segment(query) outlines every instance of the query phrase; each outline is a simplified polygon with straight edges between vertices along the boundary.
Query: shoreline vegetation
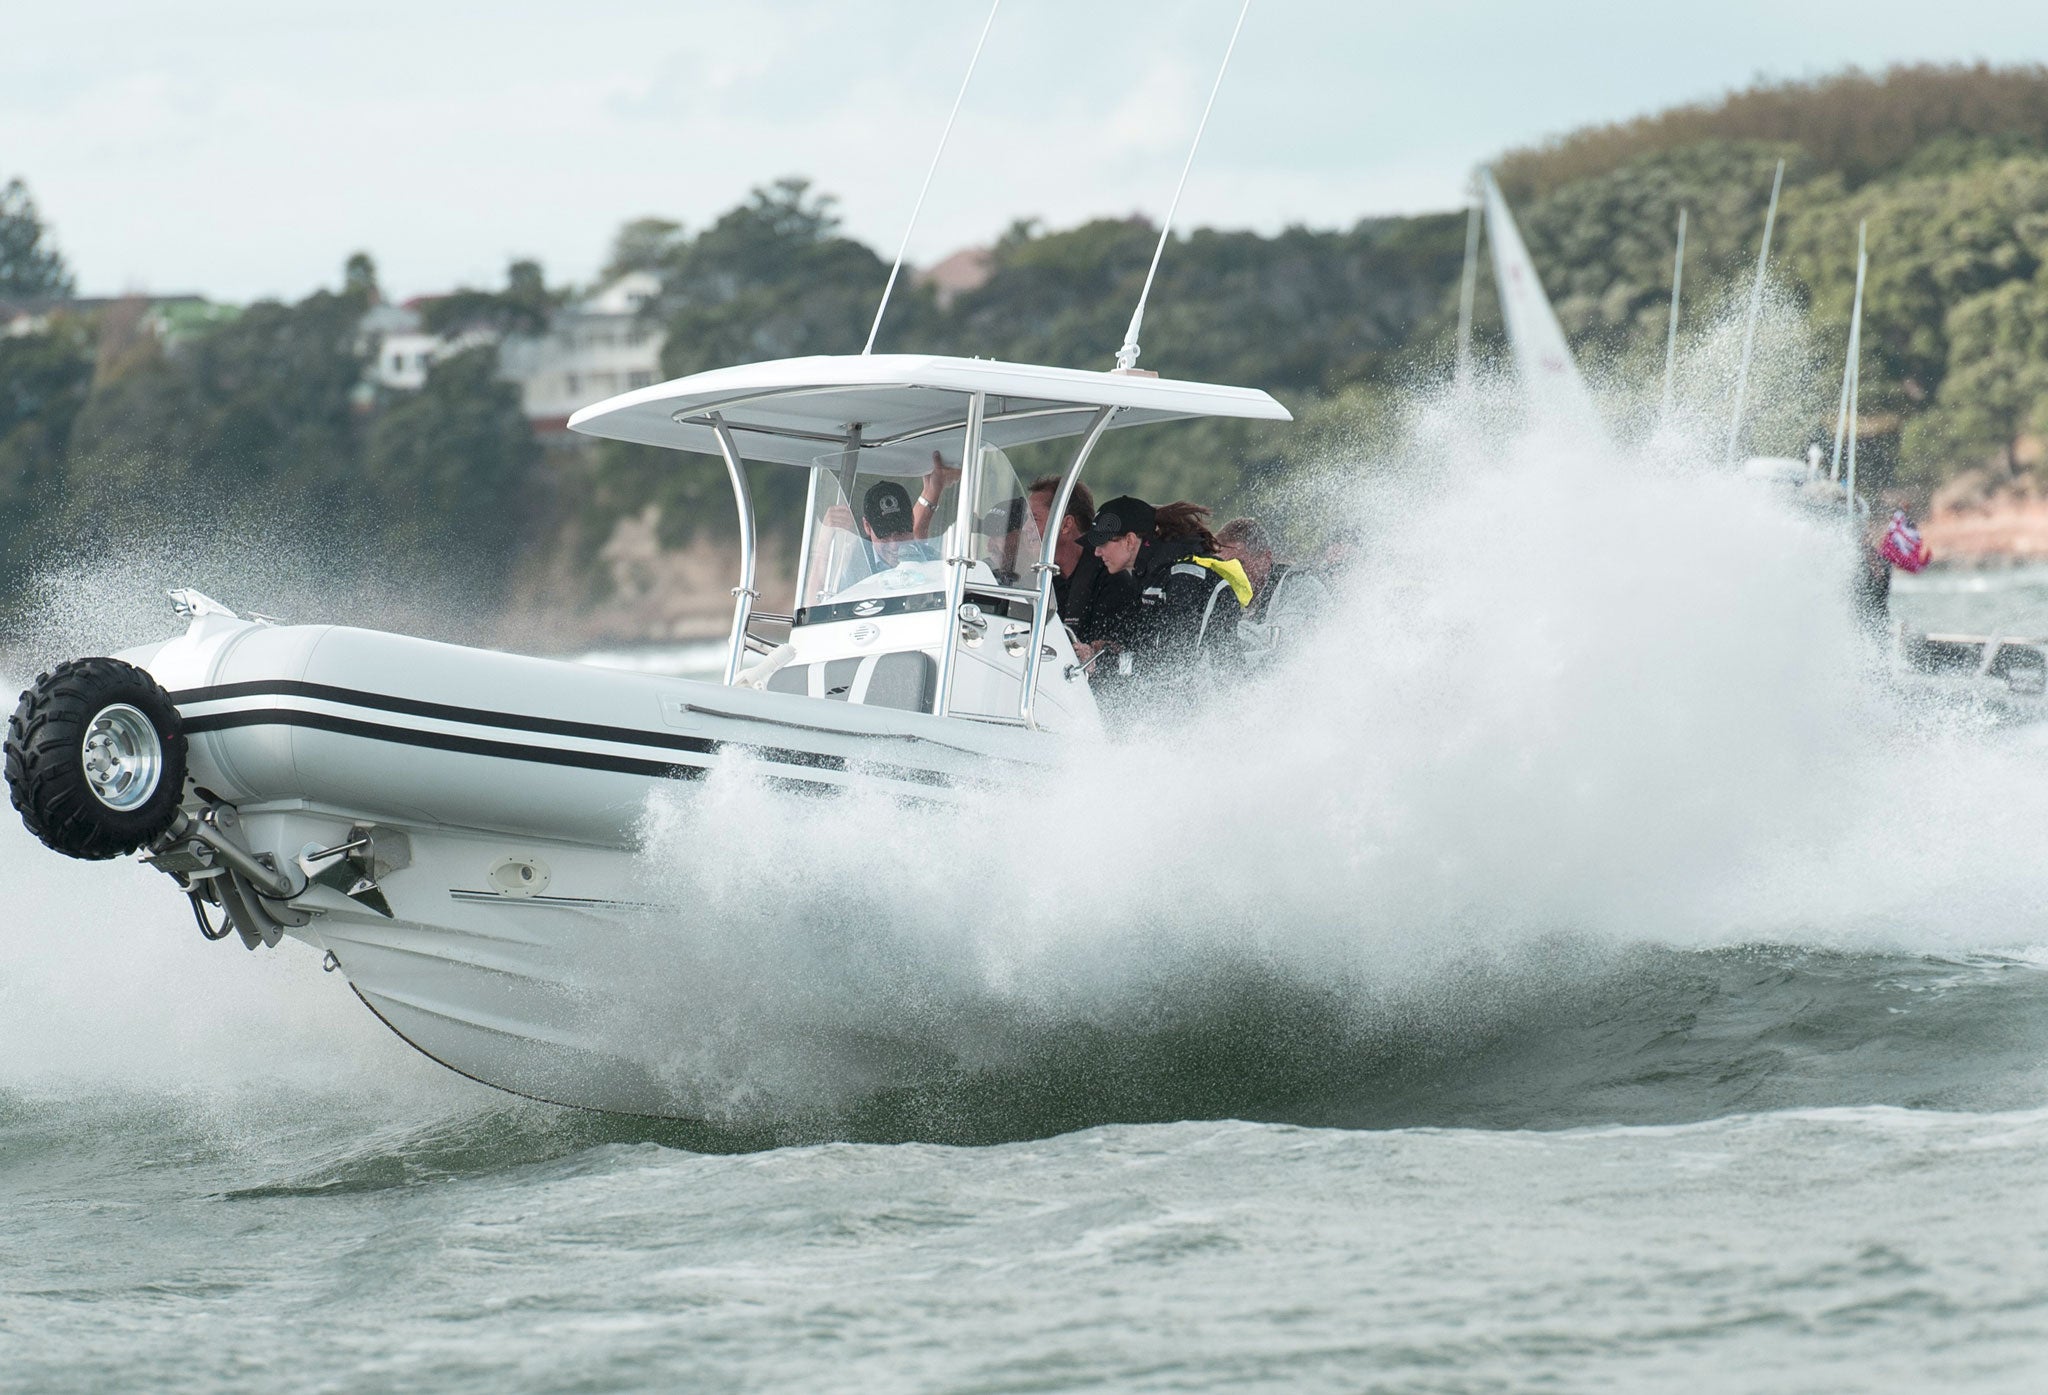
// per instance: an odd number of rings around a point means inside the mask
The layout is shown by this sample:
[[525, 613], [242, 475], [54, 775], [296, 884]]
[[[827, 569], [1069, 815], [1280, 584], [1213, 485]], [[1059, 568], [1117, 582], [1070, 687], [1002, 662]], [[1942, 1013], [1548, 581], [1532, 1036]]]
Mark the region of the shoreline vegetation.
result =
[[[21, 622], [35, 577], [140, 539], [315, 540], [334, 571], [417, 578], [522, 635], [585, 643], [686, 638], [723, 625], [730, 512], [723, 472], [643, 448], [536, 433], [497, 348], [547, 322], [580, 294], [521, 261], [499, 289], [461, 289], [416, 303], [431, 331], [458, 345], [406, 390], [375, 381], [365, 317], [383, 301], [369, 255], [351, 257], [337, 286], [292, 304], [84, 302], [23, 181], [0, 171], [0, 634]], [[1700, 329], [1745, 289], [1776, 161], [1787, 168], [1773, 267], [1786, 307], [1809, 320], [1813, 353], [1838, 364], [1848, 313], [1857, 223], [1871, 228], [1858, 460], [1871, 492], [1917, 510], [1944, 565], [2048, 559], [2048, 68], [1914, 67], [1767, 85], [1512, 151], [1493, 162], [1568, 335], [1591, 375], [1646, 381], [1661, 369], [1674, 222], [1689, 212], [1685, 331]], [[1108, 439], [1090, 471], [1098, 487], [1255, 510], [1387, 416], [1400, 392], [1447, 376], [1466, 218], [1456, 210], [1271, 235], [1194, 228], [1168, 249], [1147, 324], [1146, 367], [1268, 388], [1294, 408], [1299, 425], [1279, 434], [1212, 422]], [[662, 337], [659, 371], [673, 377], [732, 362], [857, 349], [888, 267], [880, 253], [842, 234], [830, 195], [786, 178], [699, 229], [647, 217], [617, 231], [605, 279], [646, 272], [659, 287], [640, 314]], [[1157, 233], [1134, 217], [1050, 231], [1029, 218], [899, 288], [878, 347], [1108, 367]], [[1794, 456], [1834, 427], [1828, 401], [1775, 404], [1753, 423], [1751, 449]], [[776, 546], [801, 508], [799, 471], [754, 473], [766, 544]], [[1498, 310], [1483, 274], [1476, 316], [1481, 344], [1498, 335]]]

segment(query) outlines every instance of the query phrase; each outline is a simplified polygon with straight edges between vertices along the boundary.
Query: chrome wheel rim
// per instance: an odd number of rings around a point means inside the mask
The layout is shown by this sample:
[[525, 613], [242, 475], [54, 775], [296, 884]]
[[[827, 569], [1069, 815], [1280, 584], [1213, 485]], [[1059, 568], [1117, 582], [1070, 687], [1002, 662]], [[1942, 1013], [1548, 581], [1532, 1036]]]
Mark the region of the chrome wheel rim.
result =
[[83, 742], [83, 764], [86, 780], [96, 798], [108, 808], [125, 812], [141, 806], [156, 792], [163, 769], [163, 751], [160, 737], [148, 716], [129, 704], [113, 704], [101, 710], [91, 721]]

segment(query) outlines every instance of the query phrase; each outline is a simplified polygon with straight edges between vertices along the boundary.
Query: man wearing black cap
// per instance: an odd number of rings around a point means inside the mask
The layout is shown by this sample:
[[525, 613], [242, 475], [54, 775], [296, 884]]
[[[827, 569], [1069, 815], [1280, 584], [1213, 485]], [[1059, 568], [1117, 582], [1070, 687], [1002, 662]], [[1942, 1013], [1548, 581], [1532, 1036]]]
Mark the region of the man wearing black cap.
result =
[[935, 544], [914, 537], [911, 501], [908, 491], [894, 480], [881, 480], [869, 487], [863, 497], [861, 516], [862, 530], [876, 569], [885, 569], [901, 562], [935, 560], [937, 553]]
[[1110, 687], [1123, 677], [1147, 685], [1193, 674], [1206, 616], [1216, 602], [1241, 607], [1251, 590], [1239, 563], [1207, 555], [1200, 536], [1160, 537], [1158, 511], [1141, 499], [1125, 495], [1099, 506], [1094, 525], [1082, 536], [1082, 546], [1092, 549], [1109, 575], [1130, 577], [1136, 582], [1098, 636], [1083, 636], [1119, 649]]

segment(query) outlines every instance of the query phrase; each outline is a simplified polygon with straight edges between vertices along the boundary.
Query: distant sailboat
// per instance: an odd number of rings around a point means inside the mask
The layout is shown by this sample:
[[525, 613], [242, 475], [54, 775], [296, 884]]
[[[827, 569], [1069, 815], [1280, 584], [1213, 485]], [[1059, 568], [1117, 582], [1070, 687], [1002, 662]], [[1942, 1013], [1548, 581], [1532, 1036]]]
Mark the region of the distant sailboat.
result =
[[1489, 170], [1480, 171], [1490, 256], [1502, 315], [1513, 358], [1532, 410], [1543, 420], [1576, 428], [1590, 428], [1605, 436], [1604, 425], [1506, 203]]

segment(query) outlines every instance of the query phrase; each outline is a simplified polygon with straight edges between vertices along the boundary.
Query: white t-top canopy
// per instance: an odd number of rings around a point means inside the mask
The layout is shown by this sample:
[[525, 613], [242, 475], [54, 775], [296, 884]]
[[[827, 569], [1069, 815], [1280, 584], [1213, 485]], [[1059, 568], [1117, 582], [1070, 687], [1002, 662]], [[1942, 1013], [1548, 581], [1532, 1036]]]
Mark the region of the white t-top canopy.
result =
[[744, 459], [802, 465], [832, 464], [858, 428], [862, 472], [917, 475], [927, 472], [933, 450], [957, 445], [972, 393], [985, 393], [984, 443], [1004, 448], [1082, 433], [1101, 407], [1117, 407], [1114, 427], [1200, 417], [1289, 421], [1291, 414], [1264, 391], [1152, 377], [930, 355], [808, 356], [735, 366], [643, 388], [582, 408], [569, 419], [570, 429], [601, 437], [717, 455], [713, 413], [724, 421]]

